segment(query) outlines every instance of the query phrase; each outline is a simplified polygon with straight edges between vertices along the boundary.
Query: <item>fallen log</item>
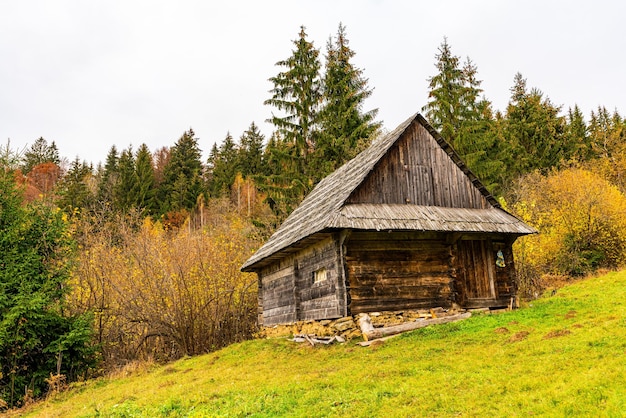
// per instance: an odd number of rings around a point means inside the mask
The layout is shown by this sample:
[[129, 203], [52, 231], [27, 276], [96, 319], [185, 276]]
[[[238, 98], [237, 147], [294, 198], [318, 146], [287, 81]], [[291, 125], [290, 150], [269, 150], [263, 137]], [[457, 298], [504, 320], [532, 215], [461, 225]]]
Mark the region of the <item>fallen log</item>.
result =
[[423, 319], [405, 323], [398, 325], [380, 328], [374, 328], [371, 322], [371, 318], [366, 314], [361, 317], [358, 322], [362, 332], [364, 340], [367, 341], [393, 335], [433, 325], [441, 324], [458, 321], [469, 318], [472, 314], [469, 312], [442, 317], [429, 319]]

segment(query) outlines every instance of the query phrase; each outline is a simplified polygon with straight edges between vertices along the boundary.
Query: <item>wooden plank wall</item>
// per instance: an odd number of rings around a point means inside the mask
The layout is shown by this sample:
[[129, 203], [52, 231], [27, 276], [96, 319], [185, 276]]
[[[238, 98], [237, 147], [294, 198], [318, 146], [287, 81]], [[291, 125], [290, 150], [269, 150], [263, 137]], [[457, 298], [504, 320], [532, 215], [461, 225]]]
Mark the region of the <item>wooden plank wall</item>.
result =
[[487, 208], [491, 205], [463, 172], [449, 157], [425, 128], [419, 124], [414, 124], [412, 130], [406, 132], [402, 138], [394, 145], [360, 186], [350, 196], [347, 203], [366, 203], [409, 204], [466, 208]]
[[[508, 306], [511, 298], [516, 295], [515, 282], [515, 273], [512, 248], [512, 244], [505, 240], [500, 241], [482, 238], [484, 239], [478, 240], [459, 241], [453, 249], [453, 253], [456, 261], [455, 288], [457, 292], [457, 300], [460, 306], [471, 308], [482, 307]], [[502, 250], [505, 261], [505, 267], [497, 267], [495, 263], [498, 250]], [[493, 275], [493, 291], [490, 287], [489, 274]]]
[[495, 282], [495, 271], [494, 258], [490, 246], [491, 242], [486, 240], [459, 240], [457, 244], [457, 258], [458, 262], [457, 273], [461, 285], [458, 288], [464, 299], [480, 299], [495, 298], [495, 287], [492, 286], [492, 282]]
[[[298, 320], [306, 320], [336, 318], [342, 316], [339, 311], [339, 302], [337, 296], [338, 276], [337, 244], [333, 238], [329, 238], [302, 251], [296, 256], [298, 271], [297, 286], [299, 290], [300, 305], [298, 315]], [[314, 272], [322, 268], [326, 269], [326, 280], [314, 284]]]
[[448, 307], [452, 304], [453, 291], [452, 286], [450, 245], [446, 244], [445, 239], [441, 234], [421, 234], [406, 232], [383, 233], [371, 232], [353, 232], [346, 244], [346, 262], [348, 274], [349, 291], [351, 299], [349, 313], [353, 315], [362, 312], [427, 308], [439, 306]]
[[[260, 273], [260, 324], [266, 326], [306, 320], [334, 318], [366, 312], [443, 307], [449, 307], [456, 303], [463, 307], [483, 307], [506, 306], [515, 295], [514, 266], [511, 241], [474, 237], [469, 241], [460, 240], [453, 244], [448, 236], [442, 233], [353, 231], [344, 243], [345, 267], [341, 260], [339, 233], [263, 269]], [[481, 282], [477, 278], [485, 276], [487, 268], [484, 262], [495, 263], [498, 249], [503, 251], [506, 267], [495, 267], [495, 299], [487, 281]], [[312, 282], [314, 272], [323, 267], [327, 270], [327, 280], [317, 283]], [[473, 259], [474, 271], [464, 272], [462, 267], [469, 259]], [[475, 278], [467, 280], [467, 274]]]
[[[339, 297], [345, 294], [345, 286], [340, 278], [337, 243], [335, 239], [329, 237], [261, 270], [259, 292], [261, 314], [258, 323], [266, 327], [277, 324], [292, 323], [301, 320], [336, 318], [342, 316], [345, 311]], [[313, 283], [314, 272], [325, 267], [328, 276], [323, 282]]]
[[497, 251], [501, 250], [504, 256], [505, 263], [505, 267], [496, 267], [496, 290], [499, 298], [509, 299], [516, 296], [515, 273], [515, 267], [512, 247], [512, 243], [509, 241], [493, 241], [493, 248], [494, 260], [496, 259]]
[[296, 313], [297, 309], [296, 303], [294, 258], [288, 256], [287, 258], [273, 264], [265, 268], [258, 273], [260, 282], [259, 292], [260, 302], [262, 306], [262, 317], [259, 321], [259, 325], [268, 326], [278, 324], [295, 322], [297, 317]]

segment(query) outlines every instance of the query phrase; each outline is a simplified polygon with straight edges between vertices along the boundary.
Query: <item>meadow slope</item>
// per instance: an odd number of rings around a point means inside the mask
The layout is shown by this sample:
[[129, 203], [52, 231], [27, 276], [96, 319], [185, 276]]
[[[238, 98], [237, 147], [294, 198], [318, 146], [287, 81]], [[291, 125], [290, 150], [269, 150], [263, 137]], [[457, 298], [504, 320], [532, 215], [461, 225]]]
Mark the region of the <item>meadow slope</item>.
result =
[[138, 417], [337, 416], [366, 417], [445, 416], [621, 416], [626, 407], [626, 271], [578, 281], [517, 311], [494, 315], [476, 315], [465, 321], [418, 330], [369, 348], [355, 346], [354, 342], [324, 347], [293, 343], [283, 339], [255, 340], [234, 345], [211, 354], [186, 359], [164, 366], [155, 366], [126, 377], [102, 378], [79, 385], [23, 412], [32, 417]]

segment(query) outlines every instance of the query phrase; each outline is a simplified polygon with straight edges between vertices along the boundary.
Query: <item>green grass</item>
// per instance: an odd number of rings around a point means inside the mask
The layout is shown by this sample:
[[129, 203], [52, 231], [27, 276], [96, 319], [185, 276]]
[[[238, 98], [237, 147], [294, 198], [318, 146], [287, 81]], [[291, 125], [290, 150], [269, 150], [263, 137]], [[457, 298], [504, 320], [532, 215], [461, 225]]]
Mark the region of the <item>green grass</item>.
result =
[[578, 282], [517, 311], [496, 315], [476, 315], [465, 321], [417, 330], [390, 340], [380, 346], [365, 348], [349, 343], [327, 347], [312, 347], [279, 339], [249, 341], [229, 347], [213, 354], [186, 359], [125, 378], [96, 380], [74, 388], [34, 407], [26, 415], [48, 417], [233, 417], [246, 416], [263, 417], [286, 416], [326, 417], [487, 416], [623, 416], [626, 408], [626, 271]]

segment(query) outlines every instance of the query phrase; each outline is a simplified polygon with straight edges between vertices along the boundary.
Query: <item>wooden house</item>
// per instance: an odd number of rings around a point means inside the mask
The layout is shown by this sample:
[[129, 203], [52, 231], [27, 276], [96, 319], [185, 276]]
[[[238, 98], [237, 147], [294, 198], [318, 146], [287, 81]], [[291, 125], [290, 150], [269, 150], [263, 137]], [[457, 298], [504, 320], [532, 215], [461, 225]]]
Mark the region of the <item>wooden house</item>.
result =
[[243, 266], [242, 271], [257, 272], [259, 295], [259, 323], [266, 326], [305, 320], [331, 319], [364, 312], [442, 307], [506, 307], [515, 299], [514, 265], [512, 244], [519, 237], [536, 231], [505, 211], [443, 138], [417, 113], [388, 134], [375, 140], [372, 145], [319, 183], [270, 238]]

